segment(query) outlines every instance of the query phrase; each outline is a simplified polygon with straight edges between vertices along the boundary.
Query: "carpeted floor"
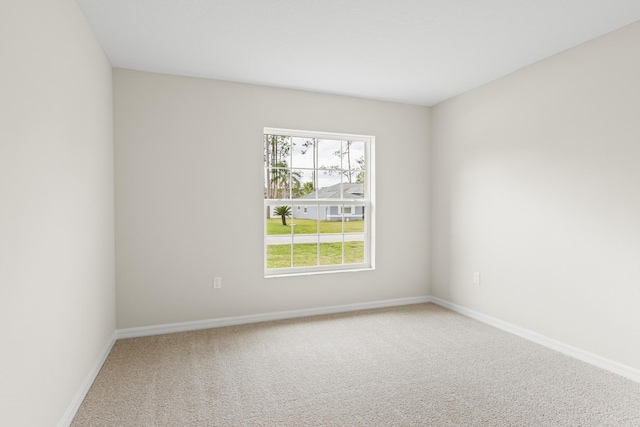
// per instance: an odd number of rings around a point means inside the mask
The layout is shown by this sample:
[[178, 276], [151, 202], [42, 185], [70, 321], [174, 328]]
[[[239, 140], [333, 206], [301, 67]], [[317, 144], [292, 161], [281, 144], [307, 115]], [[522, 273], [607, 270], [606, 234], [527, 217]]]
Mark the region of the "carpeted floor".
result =
[[105, 364], [73, 421], [72, 426], [640, 426], [640, 384], [615, 375], [432, 304], [408, 306], [205, 330], [117, 341]]

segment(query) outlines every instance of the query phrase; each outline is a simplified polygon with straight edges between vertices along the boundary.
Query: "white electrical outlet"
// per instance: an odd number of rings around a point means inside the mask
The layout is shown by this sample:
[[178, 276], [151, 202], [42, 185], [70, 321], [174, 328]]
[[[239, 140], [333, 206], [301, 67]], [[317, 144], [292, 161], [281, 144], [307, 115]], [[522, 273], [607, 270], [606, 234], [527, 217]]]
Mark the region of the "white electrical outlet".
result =
[[222, 286], [222, 281], [221, 277], [214, 277], [213, 280], [213, 289], [220, 289]]
[[474, 272], [474, 284], [476, 285], [480, 285], [480, 273], [478, 272]]

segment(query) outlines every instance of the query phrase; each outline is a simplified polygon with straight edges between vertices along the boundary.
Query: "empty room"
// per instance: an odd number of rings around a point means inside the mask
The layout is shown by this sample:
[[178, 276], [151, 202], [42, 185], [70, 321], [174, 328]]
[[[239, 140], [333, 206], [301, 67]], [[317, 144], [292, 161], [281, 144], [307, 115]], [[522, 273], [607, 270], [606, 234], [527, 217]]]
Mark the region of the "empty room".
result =
[[469, 0], [328, 1], [286, 0], [2, 0], [0, 10], [0, 426], [639, 426], [640, 418], [640, 2], [628, 0], [473, 1]]

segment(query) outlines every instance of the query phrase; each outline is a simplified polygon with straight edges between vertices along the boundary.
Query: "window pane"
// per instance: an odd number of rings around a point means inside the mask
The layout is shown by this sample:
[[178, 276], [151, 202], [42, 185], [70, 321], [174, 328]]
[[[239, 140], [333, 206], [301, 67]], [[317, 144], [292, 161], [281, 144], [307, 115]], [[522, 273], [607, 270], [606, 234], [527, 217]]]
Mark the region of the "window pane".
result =
[[269, 168], [266, 170], [265, 181], [267, 198], [272, 199], [278, 199], [289, 198], [291, 185], [291, 174], [289, 168], [280, 167], [278, 168]]
[[290, 168], [290, 161], [292, 145], [292, 138], [287, 136], [266, 134], [264, 140], [265, 145], [264, 150], [265, 176], [265, 197], [270, 199], [277, 198], [286, 198], [290, 197], [292, 186], [292, 178]]
[[292, 156], [291, 167], [295, 168], [314, 169], [318, 167], [314, 149], [315, 139], [311, 138], [306, 138], [292, 137]]
[[[355, 171], [363, 170], [365, 166], [365, 143], [362, 141], [351, 141], [347, 148], [347, 153], [346, 160], [344, 165], [344, 169]], [[357, 176], [354, 176], [352, 182], [357, 182]]]
[[314, 237], [317, 243], [306, 243], [307, 239], [294, 238], [293, 253], [293, 267], [306, 267], [316, 265], [318, 265], [318, 249], [317, 236], [306, 236], [309, 237]]
[[300, 206], [296, 205], [293, 212], [293, 217], [291, 221], [294, 234], [302, 235], [309, 234], [318, 235], [318, 221], [317, 216], [318, 210], [318, 206]]
[[320, 222], [319, 226], [320, 230], [320, 265], [342, 265], [343, 239], [341, 205], [321, 205], [320, 207], [324, 213], [324, 220]]
[[355, 206], [351, 206], [351, 214], [347, 215], [346, 210], [344, 216], [344, 233], [364, 233], [364, 218], [365, 206]]
[[337, 175], [328, 171], [324, 170], [322, 171], [318, 171], [318, 189], [317, 194], [319, 199], [337, 199], [341, 198], [341, 191], [340, 176]]
[[292, 266], [292, 241], [291, 218], [292, 206], [288, 205], [281, 205], [279, 206], [268, 206], [265, 210], [266, 232], [267, 236], [265, 237], [267, 249], [266, 260], [267, 268], [288, 268]]
[[363, 185], [356, 183], [342, 183], [342, 197], [350, 199], [358, 199], [363, 200]]
[[318, 144], [317, 148], [318, 154], [318, 167], [323, 170], [334, 171], [341, 169], [341, 158], [340, 154], [342, 149], [341, 141], [337, 140], [323, 139], [318, 139]]
[[292, 253], [292, 248], [291, 244], [277, 244], [275, 245], [267, 244], [267, 261], [266, 259], [267, 268], [287, 268], [291, 267]]
[[340, 206], [334, 205], [319, 205], [320, 215], [319, 232], [322, 234], [327, 234], [342, 233], [342, 224], [341, 219]]
[[342, 264], [342, 251], [343, 244], [341, 240], [340, 241], [326, 242], [320, 244], [320, 265], [338, 265]]
[[359, 196], [364, 197], [364, 186], [366, 174], [365, 155], [365, 143], [362, 141], [353, 141], [348, 145], [347, 154], [347, 160], [345, 166], [346, 171], [345, 172], [347, 182], [353, 184], [359, 184], [359, 187], [353, 187], [351, 193]]
[[344, 263], [346, 264], [363, 263], [365, 259], [364, 245], [364, 241], [345, 241], [344, 246]]
[[345, 241], [344, 248], [344, 264], [363, 263], [365, 259], [365, 232], [364, 222], [365, 207], [356, 205], [345, 205], [343, 212], [343, 217], [344, 237]]
[[344, 238], [345, 242], [364, 242], [364, 220], [363, 218], [364, 206], [352, 205], [343, 205], [342, 210], [342, 216], [340, 219], [340, 225], [344, 233]]
[[292, 138], [287, 136], [275, 135], [265, 135], [264, 142], [265, 142], [264, 153], [264, 159], [265, 167], [275, 167], [285, 163], [288, 168], [290, 166], [290, 162]]
[[360, 141], [343, 141], [340, 154], [342, 161], [342, 168], [343, 181], [347, 183], [357, 183], [358, 173], [361, 163], [364, 167], [364, 142]]
[[288, 205], [282, 205], [280, 206], [270, 206], [265, 210], [266, 216], [266, 225], [267, 235], [273, 235], [288, 236], [290, 242], [292, 232], [291, 227], [291, 215], [293, 211], [292, 206]]
[[315, 199], [315, 193], [314, 195], [315, 188], [313, 183], [314, 179], [314, 172], [310, 170], [300, 169], [292, 169], [291, 172], [292, 198], [306, 198]]
[[271, 192], [270, 184], [268, 184], [270, 181], [270, 170], [266, 168], [263, 172], [263, 177], [264, 197], [266, 199], [271, 198], [271, 197], [270, 190]]

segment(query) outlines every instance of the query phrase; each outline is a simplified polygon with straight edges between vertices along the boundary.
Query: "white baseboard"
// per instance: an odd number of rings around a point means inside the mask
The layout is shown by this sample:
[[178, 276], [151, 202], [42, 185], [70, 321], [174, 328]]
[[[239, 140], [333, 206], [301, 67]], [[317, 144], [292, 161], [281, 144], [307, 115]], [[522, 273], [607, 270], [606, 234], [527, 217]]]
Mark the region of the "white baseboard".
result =
[[511, 333], [569, 356], [624, 377], [634, 381], [640, 383], [640, 370], [635, 369], [630, 367], [561, 342], [552, 339], [532, 331], [464, 307], [452, 303], [436, 297], [430, 296], [427, 300], [436, 304], [468, 317]]
[[115, 331], [99, 355], [99, 357], [91, 368], [83, 383], [71, 402], [62, 418], [58, 423], [58, 427], [68, 427], [72, 421], [76, 414], [93, 383], [107, 358], [117, 338]]
[[429, 302], [429, 296], [424, 296], [360, 303], [350, 304], [317, 308], [276, 312], [252, 315], [238, 316], [214, 319], [158, 325], [152, 326], [122, 329], [116, 330], [117, 339], [131, 338], [197, 330], [263, 322], [337, 313], [363, 310], [423, 303]]

